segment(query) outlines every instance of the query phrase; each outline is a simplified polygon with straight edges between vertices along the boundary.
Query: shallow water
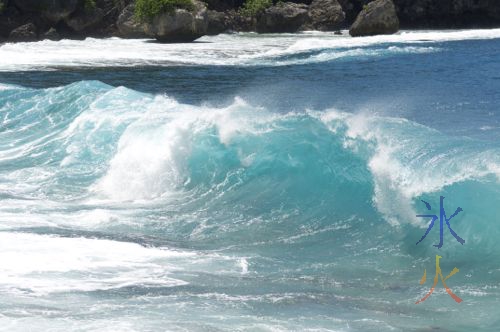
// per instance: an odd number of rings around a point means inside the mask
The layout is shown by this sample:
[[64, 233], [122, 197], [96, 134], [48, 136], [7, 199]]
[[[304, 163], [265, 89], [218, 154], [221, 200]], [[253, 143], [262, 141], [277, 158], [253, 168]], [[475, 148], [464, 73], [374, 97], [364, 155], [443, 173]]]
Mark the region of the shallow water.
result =
[[[397, 35], [359, 38], [322, 33], [271, 35], [240, 34], [205, 37], [193, 44], [164, 45], [142, 40], [116, 39], [5, 44], [0, 47], [0, 327], [7, 331], [23, 331], [35, 327], [42, 330], [201, 331], [436, 331], [497, 331], [500, 276], [497, 214], [500, 203], [500, 61], [500, 30], [405, 32]], [[428, 221], [415, 216], [428, 213], [423, 199], [439, 214], [439, 197], [443, 195], [448, 218], [459, 205], [463, 210], [450, 224], [466, 244], [460, 245], [445, 227], [443, 248], [437, 249], [439, 230], [438, 223], [420, 245], [414, 245], [425, 233]], [[457, 305], [440, 284], [426, 302], [414, 305], [431, 287], [437, 253], [445, 276], [455, 267], [461, 270], [446, 283], [464, 301]], [[427, 268], [427, 284], [418, 283]]]

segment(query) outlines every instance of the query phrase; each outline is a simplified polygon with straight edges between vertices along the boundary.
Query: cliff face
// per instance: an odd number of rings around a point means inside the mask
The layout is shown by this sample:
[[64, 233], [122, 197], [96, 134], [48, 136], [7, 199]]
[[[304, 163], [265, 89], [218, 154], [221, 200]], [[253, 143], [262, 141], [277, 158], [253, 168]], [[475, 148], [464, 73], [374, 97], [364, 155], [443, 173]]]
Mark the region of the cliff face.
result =
[[[64, 37], [69, 38], [83, 38], [88, 36], [103, 37], [118, 35], [124, 37], [135, 37], [143, 35], [140, 31], [128, 36], [118, 26], [124, 19], [118, 20], [120, 16], [134, 0], [0, 0], [0, 41], [6, 40], [44, 39], [49, 32], [51, 39]], [[500, 0], [393, 0], [401, 28], [474, 28], [500, 26]], [[318, 7], [321, 13], [317, 15], [312, 15], [313, 0], [287, 0], [309, 6], [308, 17], [328, 17], [328, 24], [317, 24], [304, 16], [306, 27], [316, 29], [349, 28], [362, 10], [371, 0], [326, 0], [321, 3], [332, 2], [336, 13], [331, 13], [322, 5]], [[247, 18], [239, 14], [238, 10], [246, 0], [205, 0], [212, 23], [207, 30], [218, 32], [226, 30], [255, 30], [258, 26], [259, 18]], [[129, 6], [127, 17], [131, 25], [135, 24]], [[288, 19], [286, 13], [277, 12], [276, 17]], [[288, 24], [283, 20], [281, 25]], [[282, 30], [290, 30], [282, 26]], [[15, 29], [17, 33], [11, 34]]]
[[395, 0], [399, 18], [404, 26], [409, 27], [438, 28], [460, 28], [497, 26], [500, 22], [500, 1], [496, 0]]
[[44, 34], [54, 28], [61, 37], [82, 38], [89, 36], [110, 36], [115, 30], [115, 23], [120, 13], [132, 0], [0, 0], [3, 5], [0, 15], [0, 39], [9, 39], [15, 41], [17, 40], [10, 35], [13, 30], [28, 24], [33, 24], [35, 28], [34, 32], [37, 38], [43, 38]]
[[[400, 22], [402, 28], [458, 28], [481, 27], [500, 26], [500, 0], [393, 0]], [[339, 0], [346, 14], [348, 23], [352, 23], [362, 8], [373, 0]]]

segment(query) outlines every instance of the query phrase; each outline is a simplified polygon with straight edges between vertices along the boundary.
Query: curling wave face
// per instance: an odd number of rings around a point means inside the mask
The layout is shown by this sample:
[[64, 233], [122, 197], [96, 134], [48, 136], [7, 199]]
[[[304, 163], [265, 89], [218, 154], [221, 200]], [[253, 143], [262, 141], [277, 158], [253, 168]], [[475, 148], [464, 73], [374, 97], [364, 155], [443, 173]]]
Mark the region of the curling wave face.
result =
[[[247, 239], [235, 237], [235, 233], [258, 232], [259, 237], [276, 238], [284, 221], [269, 223], [273, 218], [285, 218], [287, 230], [300, 233], [305, 220], [320, 219], [324, 227], [334, 218], [347, 219], [352, 217], [385, 221], [392, 226], [407, 224], [424, 227], [415, 217], [419, 199], [449, 193], [456, 199], [481, 207], [487, 218], [470, 215], [459, 224], [463, 232], [494, 232], [485, 220], [494, 218], [494, 211], [487, 208], [497, 196], [499, 172], [499, 149], [495, 142], [488, 143], [447, 135], [405, 119], [346, 113], [333, 110], [276, 114], [238, 98], [230, 105], [220, 108], [186, 105], [164, 96], [155, 96], [123, 88], [113, 88], [99, 82], [87, 81], [63, 87], [38, 90], [4, 86], [1, 92], [3, 121], [1, 158], [2, 196], [17, 204], [7, 204], [3, 207], [12, 214], [13, 205], [20, 204], [18, 212], [29, 206], [46, 211], [48, 205], [55, 209], [67, 206], [150, 204], [182, 210], [170, 213], [192, 214], [190, 223], [182, 222], [183, 232], [174, 231], [173, 237], [227, 237], [231, 245]], [[469, 196], [471, 188], [485, 191], [485, 195]], [[242, 222], [232, 220], [237, 213]], [[283, 237], [299, 235], [292, 232]]]

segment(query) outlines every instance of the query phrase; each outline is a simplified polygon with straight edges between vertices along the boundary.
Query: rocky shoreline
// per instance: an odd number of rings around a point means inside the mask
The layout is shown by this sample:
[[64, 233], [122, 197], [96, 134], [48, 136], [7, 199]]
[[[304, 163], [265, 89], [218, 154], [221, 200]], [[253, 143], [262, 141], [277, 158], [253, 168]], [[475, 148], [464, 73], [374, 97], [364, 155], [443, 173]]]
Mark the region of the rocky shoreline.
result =
[[278, 2], [254, 15], [243, 14], [242, 7], [245, 0], [208, 0], [204, 2], [193, 0], [193, 10], [181, 9], [159, 15], [147, 22], [137, 21], [135, 13], [135, 0], [0, 0], [0, 42], [36, 41], [45, 39], [58, 40], [63, 38], [80, 39], [90, 37], [155, 38], [162, 42], [189, 42], [202, 36], [234, 31], [254, 31], [260, 33], [296, 32], [306, 30], [335, 31], [342, 29], [350, 29], [351, 36], [359, 36], [394, 33], [400, 28], [435, 28], [439, 29], [472, 28], [487, 28], [500, 26], [500, 1], [494, 0], [299, 0], [284, 2]]

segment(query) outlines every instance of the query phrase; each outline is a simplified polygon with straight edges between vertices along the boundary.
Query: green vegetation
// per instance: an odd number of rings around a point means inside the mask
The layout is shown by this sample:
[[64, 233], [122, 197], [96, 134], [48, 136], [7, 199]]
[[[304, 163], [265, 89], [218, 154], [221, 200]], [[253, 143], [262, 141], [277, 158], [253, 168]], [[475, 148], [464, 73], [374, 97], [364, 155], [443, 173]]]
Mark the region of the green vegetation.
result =
[[194, 10], [194, 3], [190, 0], [136, 0], [135, 11], [136, 18], [140, 21], [143, 22], [152, 20], [157, 15], [164, 13], [172, 12], [176, 9], [185, 9], [190, 11]]
[[4, 9], [5, 6], [3, 1], [1, 0], [0, 1], [0, 13], [2, 13]]
[[240, 10], [241, 14], [245, 16], [250, 16], [248, 17], [256, 16], [259, 12], [263, 11], [269, 7], [272, 6], [273, 2], [272, 0], [246, 0], [243, 6]]
[[95, 0], [85, 0], [84, 2], [84, 6], [85, 10], [89, 11], [96, 8], [96, 4]]

